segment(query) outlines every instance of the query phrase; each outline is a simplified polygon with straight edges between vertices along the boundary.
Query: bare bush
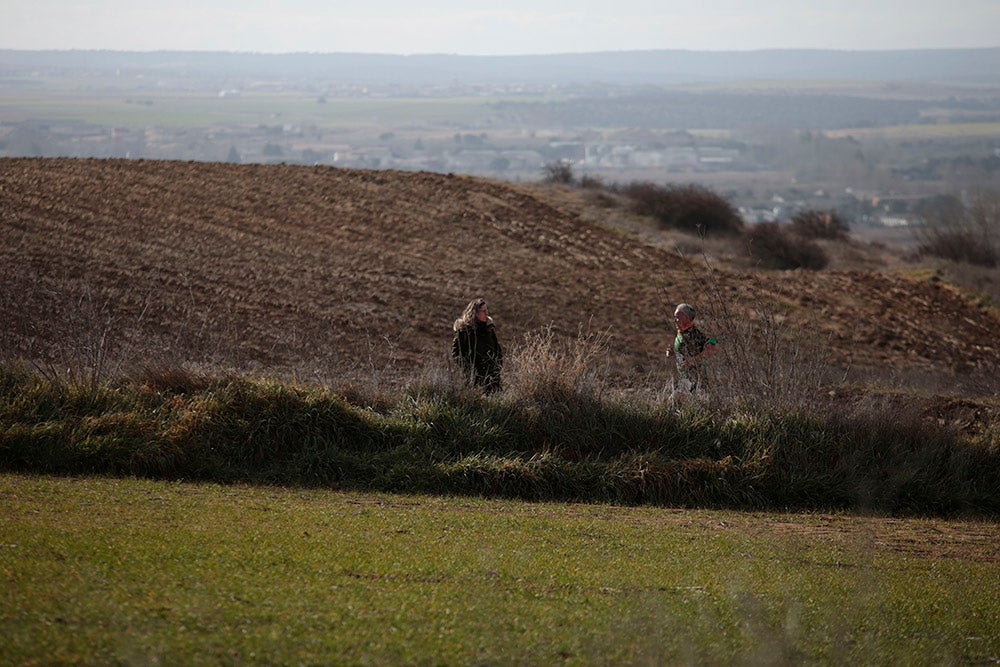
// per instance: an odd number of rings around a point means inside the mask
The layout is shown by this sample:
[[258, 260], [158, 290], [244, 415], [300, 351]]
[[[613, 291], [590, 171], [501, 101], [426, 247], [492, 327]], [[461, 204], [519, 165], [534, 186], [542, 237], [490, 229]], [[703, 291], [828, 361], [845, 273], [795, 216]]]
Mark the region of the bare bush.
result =
[[711, 299], [711, 308], [715, 313], [721, 352], [712, 363], [715, 368], [716, 380], [713, 384], [713, 394], [726, 404], [744, 404], [778, 410], [807, 411], [823, 406], [826, 388], [835, 381], [839, 370], [833, 362], [826, 341], [815, 335], [818, 325], [805, 328], [787, 326], [778, 304], [760, 299], [752, 303], [737, 303], [720, 289], [713, 289]]
[[749, 228], [744, 237], [746, 254], [756, 260], [761, 268], [784, 270], [798, 269], [817, 270], [825, 268], [829, 262], [829, 258], [824, 250], [812, 240], [791, 232], [777, 222], [758, 223]]
[[558, 160], [545, 164], [542, 168], [543, 181], [547, 183], [553, 183], [569, 185], [573, 183], [574, 177], [572, 167], [570, 163], [563, 160]]
[[72, 308], [63, 315], [63, 321], [51, 325], [62, 329], [56, 343], [31, 355], [35, 368], [50, 380], [62, 381], [93, 391], [106, 382], [120, 378], [142, 355], [142, 341], [137, 333], [141, 328], [150, 301], [147, 294], [138, 314], [133, 315], [123, 305], [122, 295], [108, 288], [93, 288], [85, 283], [74, 300]]
[[982, 191], [973, 195], [967, 205], [956, 197], [939, 198], [925, 204], [919, 211], [924, 223], [917, 231], [919, 243], [918, 251], [922, 254], [952, 261], [994, 268], [1000, 265], [1000, 192]]
[[989, 245], [982, 243], [976, 234], [970, 230], [939, 230], [934, 232], [933, 238], [920, 245], [918, 250], [923, 254], [928, 255], [956, 262], [960, 262], [992, 268], [997, 267], [999, 257], [996, 249]]
[[698, 233], [716, 233], [730, 235], [740, 233], [744, 224], [736, 210], [728, 200], [708, 189], [697, 185], [675, 186], [660, 186], [650, 182], [635, 182], [621, 187], [621, 192], [630, 199], [632, 212], [654, 218], [663, 227]]
[[808, 210], [794, 215], [790, 222], [792, 231], [803, 238], [810, 239], [824, 239], [840, 241], [847, 240], [849, 233], [849, 224], [834, 210], [826, 211]]

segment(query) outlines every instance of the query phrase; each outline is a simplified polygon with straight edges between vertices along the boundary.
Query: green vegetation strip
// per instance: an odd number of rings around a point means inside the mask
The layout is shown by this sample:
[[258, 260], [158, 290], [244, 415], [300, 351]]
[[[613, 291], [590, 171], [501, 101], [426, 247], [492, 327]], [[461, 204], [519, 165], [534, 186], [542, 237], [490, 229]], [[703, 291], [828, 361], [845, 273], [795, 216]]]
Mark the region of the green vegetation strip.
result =
[[890, 126], [878, 128], [854, 128], [824, 131], [825, 135], [832, 138], [854, 137], [867, 138], [877, 137], [896, 140], [915, 139], [994, 137], [1000, 132], [1000, 123], [987, 121], [985, 122], [950, 123], [923, 124]]
[[995, 541], [996, 525], [936, 520], [852, 519], [846, 516], [741, 514], [734, 512], [541, 503], [107, 478], [56, 478], [0, 473], [0, 566], [6, 590], [0, 601], [0, 664], [802, 664], [987, 664], [1000, 657], [1000, 598], [996, 594], [1000, 563], [983, 543], [958, 555], [924, 553], [915, 537], [955, 532], [955, 544], [970, 545], [969, 536]]
[[969, 438], [885, 413], [812, 415], [778, 413], [759, 408], [711, 410], [692, 400], [683, 405], [635, 400], [597, 400], [556, 385], [538, 386], [529, 393], [488, 396], [446, 388], [413, 387], [392, 398], [238, 378], [205, 379], [180, 372], [160, 372], [117, 384], [67, 383], [6, 365], [0, 372], [0, 470], [38, 473], [127, 475], [149, 478], [314, 486], [369, 491], [454, 494], [525, 499], [748, 509], [846, 509], [890, 513], [1000, 515], [1000, 448], [995, 433]]
[[[199, 92], [183, 93], [116, 90], [101, 92], [72, 89], [51, 91], [32, 90], [28, 93], [8, 96], [0, 110], [0, 120], [14, 123], [30, 120], [79, 121], [105, 125], [157, 125], [179, 127], [193, 125], [229, 124], [313, 124], [322, 128], [408, 125], [414, 123], [472, 123], [482, 119], [491, 106], [503, 101], [500, 97], [428, 98], [326, 98], [298, 93], [253, 92], [231, 97], [220, 97], [217, 93]], [[519, 103], [537, 102], [542, 98], [517, 97]]]

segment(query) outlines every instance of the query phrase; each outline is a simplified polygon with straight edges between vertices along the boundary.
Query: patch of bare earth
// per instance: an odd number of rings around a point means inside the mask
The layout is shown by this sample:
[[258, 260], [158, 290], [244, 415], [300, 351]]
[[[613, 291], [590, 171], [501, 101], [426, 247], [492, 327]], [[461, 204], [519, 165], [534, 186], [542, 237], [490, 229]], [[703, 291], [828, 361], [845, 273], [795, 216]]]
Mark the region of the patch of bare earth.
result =
[[811, 541], [816, 539], [851, 545], [864, 545], [873, 551], [885, 550], [922, 557], [945, 558], [983, 562], [1000, 562], [1000, 527], [995, 523], [971, 521], [953, 521], [942, 519], [913, 519], [846, 517], [816, 515], [786, 520], [770, 518], [759, 523], [761, 530], [801, 535]]
[[[673, 532], [684, 531], [694, 533], [735, 533], [757, 537], [779, 533], [785, 537], [801, 537], [802, 558], [808, 557], [806, 552], [817, 544], [829, 544], [842, 553], [864, 556], [880, 552], [892, 552], [930, 558], [944, 558], [977, 562], [1000, 562], [1000, 523], [983, 520], [961, 520], [937, 518], [904, 518], [877, 516], [826, 514], [782, 514], [680, 509], [659, 509], [637, 517], [629, 508], [594, 506], [583, 506], [568, 511], [579, 515], [596, 516], [609, 521], [643, 524], [650, 520]], [[825, 563], [832, 567], [853, 567], [859, 564], [853, 562]], [[795, 545], [796, 539], [782, 541]]]
[[662, 353], [673, 335], [668, 309], [681, 300], [700, 305], [702, 327], [726, 339], [712, 306], [720, 300], [750, 323], [768, 312], [785, 331], [821, 340], [832, 361], [855, 370], [918, 369], [947, 376], [996, 372], [1000, 353], [995, 335], [1000, 318], [949, 284], [879, 272], [849, 271], [755, 273], [707, 264], [663, 246], [587, 220], [541, 188], [463, 176], [415, 172], [348, 170], [322, 167], [61, 159], [0, 159], [0, 304], [5, 314], [0, 353], [46, 360], [95, 349], [144, 360], [337, 381], [380, 365], [404, 381], [447, 365], [452, 323], [467, 302], [479, 294], [489, 299], [502, 341], [510, 348], [549, 324], [558, 338], [574, 337], [581, 327], [610, 333], [610, 369], [626, 383], [635, 376], [665, 382], [671, 375]]

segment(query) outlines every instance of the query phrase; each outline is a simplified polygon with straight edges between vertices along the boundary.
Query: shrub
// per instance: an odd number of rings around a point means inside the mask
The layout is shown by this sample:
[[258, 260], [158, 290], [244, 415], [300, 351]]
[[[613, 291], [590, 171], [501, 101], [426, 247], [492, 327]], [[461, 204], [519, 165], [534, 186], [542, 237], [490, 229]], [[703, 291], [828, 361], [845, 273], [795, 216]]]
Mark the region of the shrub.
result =
[[711, 392], [724, 406], [747, 405], [765, 412], [813, 413], [824, 414], [830, 409], [828, 387], [836, 384], [839, 367], [833, 357], [832, 348], [822, 332], [817, 312], [812, 311], [810, 325], [802, 327], [787, 327], [781, 301], [792, 294], [769, 299], [753, 296], [757, 291], [751, 287], [750, 293], [739, 297], [714, 285], [711, 290], [706, 309], [714, 315], [709, 329], [720, 341], [720, 353], [708, 362], [713, 378]]
[[984, 242], [971, 230], [964, 229], [942, 230], [938, 229], [933, 231], [928, 239], [921, 243], [918, 249], [921, 254], [928, 255], [956, 262], [960, 262], [992, 268], [996, 267], [1000, 258], [995, 248]]
[[592, 190], [588, 191], [586, 200], [588, 204], [606, 209], [615, 209], [623, 205], [618, 197], [606, 190]]
[[796, 214], [791, 220], [791, 227], [794, 232], [805, 239], [825, 239], [842, 241], [847, 239], [849, 231], [849, 226], [835, 210], [826, 211], [808, 210]]
[[973, 195], [969, 204], [965, 205], [956, 197], [937, 198], [926, 203], [918, 209], [924, 223], [917, 233], [919, 244], [918, 251], [922, 254], [957, 262], [961, 262], [993, 268], [1000, 265], [1000, 195], [995, 192], [980, 192]]
[[557, 160], [546, 164], [542, 167], [543, 181], [547, 183], [567, 184], [572, 184], [574, 179], [571, 163], [561, 160]]
[[785, 270], [799, 269], [818, 270], [826, 267], [829, 261], [827, 254], [813, 241], [790, 232], [777, 222], [755, 224], [745, 233], [746, 249], [747, 254], [759, 262], [762, 268]]
[[725, 234], [737, 234], [742, 230], [743, 224], [736, 210], [728, 200], [710, 190], [697, 185], [677, 186], [659, 186], [650, 182], [635, 182], [623, 187], [621, 192], [629, 198], [633, 212], [654, 218], [661, 227], [699, 233], [710, 232]]
[[[886, 402], [867, 402], [862, 388], [852, 404], [807, 403], [800, 398], [815, 382], [814, 373], [786, 378], [780, 347], [766, 347], [767, 354], [745, 354], [769, 367], [748, 369], [757, 379], [741, 387], [751, 398], [712, 408], [711, 403], [622, 400], [600, 396], [599, 363], [604, 351], [604, 335], [588, 335], [575, 344], [557, 345], [545, 334], [532, 340], [518, 388], [489, 397], [473, 391], [405, 393], [392, 396], [384, 408], [356, 405], [327, 390], [236, 378], [218, 379], [204, 390], [188, 394], [147, 393], [147, 381], [99, 387], [93, 396], [82, 396], [75, 388], [31, 376], [22, 368], [0, 368], [0, 470], [73, 475], [113, 474], [232, 483], [290, 484], [385, 492], [478, 494], [540, 500], [635, 503], [704, 507], [854, 509], [891, 513], [982, 513], [995, 517], [1000, 504], [1000, 455], [991, 432], [970, 439], [916, 410], [899, 410], [902, 398], [886, 393]], [[776, 333], [777, 319], [761, 325]]]

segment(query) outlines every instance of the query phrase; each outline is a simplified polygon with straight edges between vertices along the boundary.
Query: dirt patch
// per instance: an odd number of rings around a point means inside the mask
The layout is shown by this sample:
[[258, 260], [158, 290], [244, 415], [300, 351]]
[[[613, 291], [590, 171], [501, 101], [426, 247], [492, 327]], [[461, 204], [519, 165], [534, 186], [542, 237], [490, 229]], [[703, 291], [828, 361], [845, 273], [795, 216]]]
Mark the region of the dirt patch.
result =
[[1000, 524], [990, 521], [932, 518], [907, 518], [834, 514], [790, 514], [680, 509], [660, 509], [644, 511], [637, 515], [633, 509], [595, 506], [570, 507], [568, 511], [583, 516], [596, 516], [615, 523], [624, 522], [642, 526], [651, 520], [662, 526], [664, 530], [748, 535], [756, 538], [777, 533], [783, 537], [796, 536], [802, 540], [781, 540], [799, 546], [788, 554], [788, 558], [809, 559], [812, 546], [822, 544], [835, 545], [840, 552], [862, 556], [860, 563], [856, 557], [840, 562], [816, 562], [818, 566], [853, 568], [863, 566], [867, 556], [885, 551], [909, 554], [923, 558], [944, 558], [975, 562], [1000, 562]]
[[801, 535], [805, 538], [864, 546], [873, 551], [886, 550], [922, 557], [945, 558], [982, 562], [1000, 562], [1000, 526], [994, 523], [951, 521], [940, 519], [909, 519], [852, 517], [817, 515], [801, 515], [787, 521], [779, 518], [762, 518], [761, 530]]

